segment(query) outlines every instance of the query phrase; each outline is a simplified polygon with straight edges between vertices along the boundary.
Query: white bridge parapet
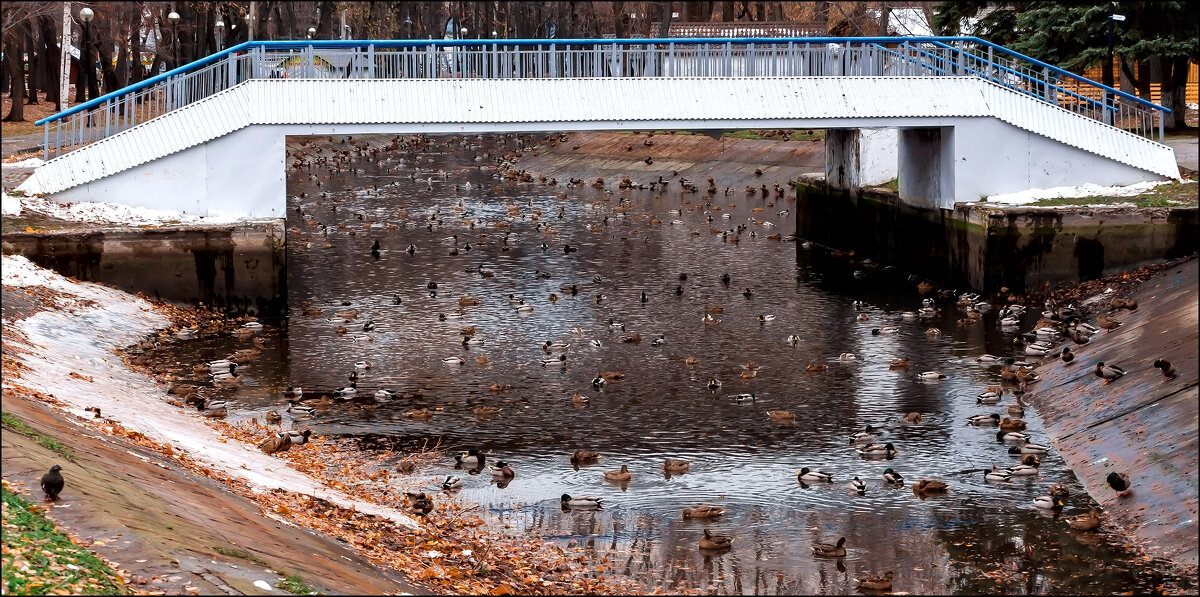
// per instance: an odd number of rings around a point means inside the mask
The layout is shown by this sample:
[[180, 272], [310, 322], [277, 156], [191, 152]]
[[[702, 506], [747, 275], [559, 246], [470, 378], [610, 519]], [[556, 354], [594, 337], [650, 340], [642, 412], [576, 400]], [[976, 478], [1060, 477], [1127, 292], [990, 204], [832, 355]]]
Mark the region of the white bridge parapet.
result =
[[831, 133], [829, 172], [842, 168], [845, 186], [876, 184], [898, 177], [902, 199], [914, 206], [948, 209], [957, 201], [974, 201], [984, 196], [1024, 190], [1091, 183], [1113, 185], [1180, 177], [1172, 148], [977, 77], [753, 77], [489, 79], [251, 79], [48, 161], [20, 187], [27, 192], [47, 194], [63, 202], [107, 201], [203, 214], [208, 210], [278, 218], [285, 212], [285, 138], [289, 135], [348, 134], [459, 134], [604, 130], [654, 130], [809, 129], [895, 131], [899, 132]]

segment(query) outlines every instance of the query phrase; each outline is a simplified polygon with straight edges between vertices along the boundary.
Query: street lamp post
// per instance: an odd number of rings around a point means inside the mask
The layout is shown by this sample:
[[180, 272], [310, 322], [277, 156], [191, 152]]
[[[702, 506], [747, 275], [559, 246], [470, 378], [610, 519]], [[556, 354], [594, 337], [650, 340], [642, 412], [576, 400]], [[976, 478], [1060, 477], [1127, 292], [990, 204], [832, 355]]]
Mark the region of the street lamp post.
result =
[[[1116, 88], [1115, 81], [1113, 63], [1114, 56], [1113, 49], [1114, 22], [1125, 20], [1125, 16], [1120, 14], [1115, 13], [1116, 2], [1110, 2], [1108, 10], [1107, 25], [1108, 50], [1106, 59], [1102, 73], [1102, 81], [1104, 85]], [[1112, 124], [1111, 108], [1116, 101], [1111, 92], [1105, 91], [1106, 98], [1104, 111], [1105, 112], [1103, 121], [1107, 123]]]
[[96, 96], [96, 92], [92, 92], [95, 66], [95, 61], [91, 59], [90, 46], [90, 23], [94, 17], [94, 11], [86, 7], [80, 11], [79, 17], [83, 25], [80, 52], [80, 67], [83, 79], [83, 86], [86, 91], [88, 100], [92, 99]]
[[179, 65], [179, 47], [177, 31], [177, 25], [181, 17], [177, 12], [171, 11], [167, 18], [171, 25], [172, 29], [173, 64], [173, 68], [177, 68]]
[[411, 18], [407, 17], [403, 23], [406, 29], [406, 39], [412, 39], [412, 29], [413, 23]]
[[307, 31], [308, 35], [308, 39], [312, 39], [316, 33], [316, 28], [314, 27], [309, 27]]

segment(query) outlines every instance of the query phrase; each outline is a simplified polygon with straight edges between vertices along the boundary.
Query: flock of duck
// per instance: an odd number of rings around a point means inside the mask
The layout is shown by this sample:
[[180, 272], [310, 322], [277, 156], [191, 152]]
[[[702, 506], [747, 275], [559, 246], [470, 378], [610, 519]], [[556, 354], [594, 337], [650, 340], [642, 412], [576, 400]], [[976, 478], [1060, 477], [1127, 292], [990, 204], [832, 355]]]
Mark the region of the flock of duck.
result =
[[[1010, 394], [1014, 399], [1004, 413], [986, 412], [968, 418], [968, 426], [997, 429], [993, 437], [1004, 453], [1020, 457], [1019, 465], [981, 469], [985, 482], [1002, 484], [1039, 475], [1040, 457], [1050, 449], [1025, 433], [1023, 396], [1028, 385], [1039, 380], [1027, 358], [1059, 357], [1064, 363], [1074, 362], [1070, 344], [1086, 344], [1100, 331], [1121, 325], [1109, 315], [1099, 315], [1096, 326], [1087, 323], [1078, 310], [1049, 303], [1031, 332], [1015, 335], [1013, 356], [982, 355], [976, 360], [987, 365], [1001, 365], [997, 382], [978, 393], [977, 404], [996, 407]], [[318, 148], [302, 151], [292, 168], [310, 170], [314, 165], [330, 167], [331, 175], [359, 173], [348, 164], [352, 159], [385, 154], [421, 148], [429, 141], [416, 135], [409, 139], [397, 138], [383, 150], [350, 141], [350, 148], [326, 153]], [[867, 461], [891, 460], [901, 452], [893, 442], [885, 441], [889, 430], [869, 425], [848, 437], [858, 456]], [[492, 461], [484, 450], [472, 449], [456, 455], [454, 466], [478, 474], [485, 470], [502, 488], [516, 476], [511, 464], [503, 460]], [[217, 361], [197, 365], [196, 371], [210, 374], [213, 386], [232, 387], [239, 383], [238, 367], [257, 356], [253, 348]], [[346, 302], [330, 319], [339, 334], [368, 334], [376, 328], [373, 319], [358, 323], [361, 312]], [[265, 438], [258, 447], [267, 453], [277, 453], [307, 442], [312, 431], [282, 431]], [[957, 309], [963, 314], [960, 325], [973, 323], [994, 306], [975, 293], [954, 296]], [[297, 421], [311, 417], [317, 410], [305, 403], [302, 388], [289, 386], [282, 396], [289, 404], [285, 412]], [[549, 339], [540, 344], [543, 366], [565, 365], [572, 342]], [[1063, 510], [1069, 490], [1056, 483], [1032, 505], [1057, 513]], [[562, 511], [602, 509], [605, 501], [599, 497], [563, 494], [559, 501]], [[359, 375], [372, 369], [369, 361], [359, 361], [349, 376], [350, 383], [321, 401], [356, 398]], [[727, 508], [701, 503], [681, 510], [685, 519], [711, 520], [727, 514]], [[697, 547], [707, 552], [729, 549], [734, 539], [705, 530], [697, 538]], [[909, 484], [914, 494], [923, 497], [950, 491], [948, 482], [925, 477]], [[998, 326], [1009, 331], [1020, 326], [1025, 307], [1014, 303], [1000, 308]], [[208, 401], [192, 392], [188, 398], [204, 416], [224, 416], [228, 401]], [[835, 483], [832, 475], [807, 465], [795, 474], [800, 485]], [[903, 321], [928, 320], [941, 314], [935, 300], [925, 297], [919, 310], [900, 314]], [[813, 556], [838, 558], [846, 555], [845, 536], [832, 543], [813, 543]], [[409, 506], [415, 514], [426, 514], [434, 508], [433, 496], [425, 492], [406, 493]], [[532, 175], [509, 168], [512, 152], [493, 169], [496, 177], [532, 183]], [[641, 343], [641, 333], [628, 333], [623, 324], [610, 317], [607, 330], [623, 343]], [[576, 469], [598, 462], [604, 457], [597, 451], [575, 450], [567, 458]], [[1073, 529], [1090, 530], [1100, 526], [1099, 513], [1095, 509], [1067, 521]], [[1108, 384], [1126, 374], [1118, 365], [1097, 363], [1094, 374]], [[889, 589], [894, 575], [891, 571], [881, 576], [867, 576], [857, 579], [864, 588]], [[624, 485], [634, 479], [626, 464], [603, 473], [602, 479]], [[874, 476], [887, 486], [905, 486], [903, 475], [890, 466]], [[1110, 486], [1124, 496], [1133, 482], [1127, 474], [1115, 471], [1108, 478]], [[625, 375], [616, 371], [599, 371], [590, 384], [595, 391]], [[463, 487], [462, 479], [451, 474], [439, 478], [434, 491], [456, 491]], [[463, 319], [463, 308], [479, 300], [462, 296], [459, 311], [437, 313], [439, 322]], [[692, 462], [666, 458], [661, 469], [668, 474], [689, 471]], [[871, 489], [864, 473], [847, 482], [852, 493], [863, 496]], [[772, 422], [796, 422], [797, 414], [786, 410], [770, 410], [765, 413]], [[509, 295], [510, 307], [518, 314], [535, 309], [523, 297]], [[298, 207], [304, 220], [326, 237], [335, 227], [322, 224]], [[461, 245], [456, 234], [443, 240], [452, 246], [451, 255], [473, 250], [470, 242]], [[479, 342], [473, 325], [460, 329], [463, 348]], [[427, 407], [405, 411], [407, 418], [426, 421], [434, 415]], [[1166, 381], [1174, 376], [1174, 367], [1163, 358], [1154, 362]], [[499, 410], [483, 404], [472, 409], [476, 417], [495, 417]], [[914, 374], [919, 382], [946, 378], [943, 372], [927, 371]], [[903, 416], [904, 424], [921, 425], [925, 415], [914, 411]], [[707, 308], [701, 325], [714, 324], [721, 307]], [[734, 240], [746, 230], [745, 224], [717, 232]], [[910, 363], [906, 357], [889, 361], [891, 370], [907, 371]], [[382, 387], [371, 396], [384, 402], [399, 395]], [[739, 377], [753, 379], [759, 365], [748, 361]], [[565, 295], [579, 295], [579, 284], [564, 284], [559, 290]], [[853, 301], [860, 321], [869, 321], [863, 301]], [[872, 329], [873, 336], [897, 333], [898, 327], [884, 326]], [[577, 391], [570, 399], [575, 406], [586, 405], [591, 399]], [[480, 264], [472, 273], [485, 279], [497, 275]], [[714, 394], [724, 385], [714, 376], [704, 386]], [[456, 367], [468, 361], [454, 354], [441, 362]], [[754, 392], [731, 395], [738, 402], [755, 402]], [[829, 365], [809, 362], [805, 371], [819, 374]], [[265, 417], [270, 424], [282, 421], [281, 412], [272, 409]], [[431, 233], [442, 215], [433, 209], [427, 227]], [[406, 459], [397, 466], [403, 472], [412, 472], [416, 462]], [[858, 355], [843, 352], [837, 359], [844, 363], [860, 360]], [[668, 341], [661, 333], [649, 341], [650, 346], [661, 346]], [[665, 189], [672, 182], [659, 178], [649, 190]], [[802, 341], [797, 333], [782, 340], [793, 347]], [[383, 248], [376, 239], [369, 250], [377, 259]], [[251, 321], [245, 328], [251, 334], [261, 331], [261, 325]], [[917, 286], [923, 296], [934, 289], [925, 281]], [[505, 232], [500, 250], [507, 250], [513, 237]], [[430, 282], [426, 290], [436, 299], [438, 283]], [[304, 316], [316, 316], [324, 312], [311, 307], [304, 310]], [[1137, 309], [1136, 303], [1120, 301], [1119, 309]], [[489, 388], [493, 392], [506, 392], [508, 387], [498, 383]], [[405, 250], [410, 256], [421, 249], [411, 242]], [[759, 322], [774, 320], [774, 314], [758, 314]], [[568, 254], [579, 250], [565, 243], [560, 250]], [[695, 186], [680, 179], [681, 193]], [[641, 188], [640, 184], [625, 180], [622, 187]], [[589, 331], [577, 327], [572, 334], [583, 337]], [[720, 278], [727, 288], [732, 281], [728, 273]], [[709, 196], [716, 194], [716, 185], [709, 179]], [[591, 298], [599, 305], [606, 297], [598, 293]], [[518, 148], [531, 142], [517, 135]], [[477, 161], [494, 157], [489, 153], [476, 155]], [[698, 362], [691, 356], [684, 364], [691, 368]], [[602, 341], [590, 338], [588, 344], [599, 347]], [[926, 333], [933, 337], [941, 332], [931, 327]], [[754, 291], [747, 287], [742, 293], [749, 299]], [[764, 201], [771, 191], [762, 184]], [[537, 271], [539, 277], [549, 278], [551, 274]], [[366, 222], [363, 214], [355, 214], [355, 219]], [[548, 300], [555, 302], [559, 295], [551, 293]], [[400, 305], [403, 299], [397, 295], [392, 302]], [[650, 300], [642, 291], [640, 302]], [[543, 252], [552, 247], [542, 242]], [[320, 188], [321, 180], [310, 174]], [[688, 274], [679, 274], [681, 284]]]

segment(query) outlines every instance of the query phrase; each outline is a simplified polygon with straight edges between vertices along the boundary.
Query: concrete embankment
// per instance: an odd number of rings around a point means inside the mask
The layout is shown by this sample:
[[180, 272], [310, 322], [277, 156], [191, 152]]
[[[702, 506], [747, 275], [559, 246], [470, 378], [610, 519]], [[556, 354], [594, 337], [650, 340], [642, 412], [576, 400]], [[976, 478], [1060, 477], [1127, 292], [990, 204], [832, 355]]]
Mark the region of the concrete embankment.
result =
[[[1139, 303], [1139, 309], [1112, 314], [1122, 324], [1117, 329], [1095, 335], [1087, 345], [1075, 347], [1075, 363], [1065, 364], [1056, 358], [1037, 368], [1042, 380], [1031, 387], [1028, 399], [1044, 421], [1048, 436], [1094, 499], [1103, 507], [1104, 523], [1126, 529], [1134, 542], [1193, 571], [1197, 564], [1198, 466], [1198, 337], [1199, 261], [1194, 258], [1166, 269], [1128, 295]], [[1123, 499], [1105, 485], [1108, 473], [1116, 471], [1132, 476], [1133, 492]], [[1128, 374], [1107, 385], [1094, 374], [1097, 362], [1121, 366]], [[1152, 362], [1161, 356], [1176, 366], [1177, 376], [1167, 382]], [[1092, 298], [1093, 312], [1107, 310], [1112, 293]]]
[[795, 192], [786, 186], [787, 181], [795, 181], [804, 173], [825, 172], [825, 149], [822, 140], [796, 140], [792, 141], [725, 138], [718, 140], [703, 135], [659, 134], [654, 135], [605, 132], [572, 133], [566, 142], [539, 146], [537, 151], [525, 154], [515, 166], [534, 174], [555, 178], [562, 184], [573, 178], [579, 178], [589, 185], [598, 177], [603, 178], [607, 187], [614, 190], [622, 179], [628, 177], [634, 182], [647, 183], [655, 181], [661, 176], [672, 183], [671, 192], [679, 191], [678, 178], [685, 178], [700, 189], [697, 197], [706, 197], [707, 177], [712, 177], [718, 189], [717, 198], [723, 198], [725, 188], [732, 188], [731, 200], [746, 198], [745, 187], [765, 184], [771, 190], [776, 183], [785, 188], [789, 197], [795, 197]]
[[23, 255], [37, 264], [78, 280], [104, 283], [123, 290], [181, 303], [210, 305], [230, 314], [273, 317], [282, 315], [286, 309], [286, 255], [282, 220], [221, 225], [189, 225], [153, 227], [104, 227], [79, 224], [33, 232], [6, 232], [3, 237], [3, 253]]

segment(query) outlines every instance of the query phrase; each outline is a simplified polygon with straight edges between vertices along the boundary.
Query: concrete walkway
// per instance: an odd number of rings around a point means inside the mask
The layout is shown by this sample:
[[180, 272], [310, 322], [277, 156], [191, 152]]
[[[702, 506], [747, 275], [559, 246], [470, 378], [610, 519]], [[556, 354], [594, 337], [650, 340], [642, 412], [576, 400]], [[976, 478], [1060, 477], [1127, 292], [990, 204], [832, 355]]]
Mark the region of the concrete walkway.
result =
[[1198, 145], [1200, 145], [1200, 137], [1194, 136], [1184, 138], [1166, 140], [1166, 144], [1173, 148], [1175, 152], [1177, 162], [1181, 169], [1185, 169], [1194, 173], [1200, 169], [1200, 152], [1198, 152]]
[[0, 157], [7, 157], [11, 155], [35, 151], [41, 151], [43, 148], [43, 134], [39, 132], [25, 135], [19, 135], [4, 137], [0, 140]]
[[[1122, 323], [1117, 329], [1095, 335], [1087, 345], [1073, 347], [1077, 355], [1072, 365], [1053, 358], [1036, 371], [1043, 378], [1031, 388], [1029, 400], [1044, 421], [1047, 434], [1089, 493], [1103, 507], [1103, 524], [1111, 531], [1121, 532], [1150, 553], [1195, 570], [1197, 559], [1198, 482], [1196, 476], [1198, 453], [1198, 303], [1199, 261], [1194, 258], [1171, 267], [1143, 283], [1127, 297], [1139, 302], [1138, 310], [1114, 312], [1111, 316]], [[1129, 474], [1133, 483], [1131, 495], [1121, 498], [1105, 486], [1107, 474], [1114, 471]], [[1106, 386], [1094, 373], [1098, 361], [1122, 367], [1128, 374]], [[1151, 365], [1160, 356], [1175, 365], [1178, 376], [1164, 383], [1160, 371]], [[1104, 294], [1092, 313], [1106, 313], [1112, 294]]]

